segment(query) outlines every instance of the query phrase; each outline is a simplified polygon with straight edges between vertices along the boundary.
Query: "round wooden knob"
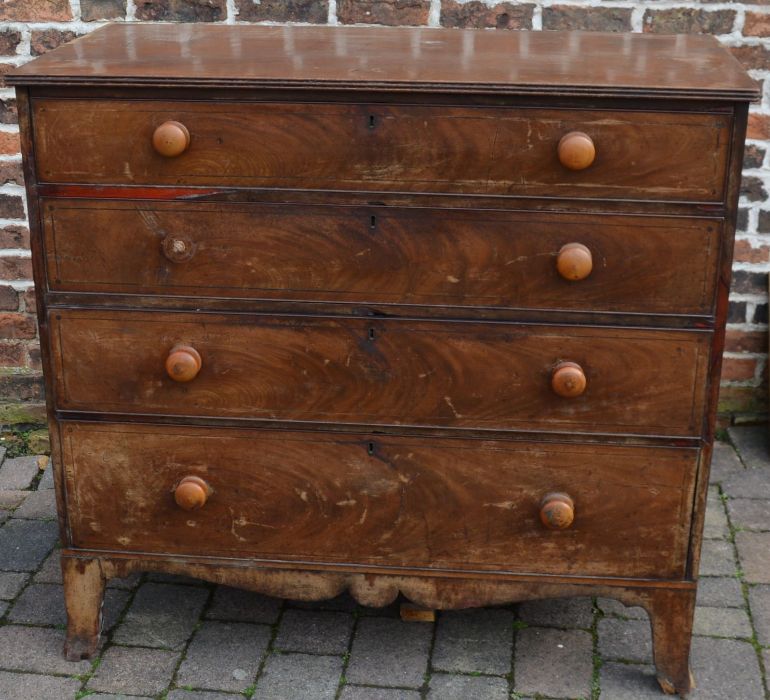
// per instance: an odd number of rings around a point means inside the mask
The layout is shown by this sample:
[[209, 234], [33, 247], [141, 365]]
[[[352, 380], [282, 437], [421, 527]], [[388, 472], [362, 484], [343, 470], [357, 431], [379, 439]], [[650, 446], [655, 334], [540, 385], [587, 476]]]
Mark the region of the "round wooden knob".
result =
[[182, 263], [191, 259], [195, 252], [196, 246], [190, 239], [184, 236], [174, 235], [169, 234], [162, 240], [162, 250], [165, 257], [170, 261], [176, 263]]
[[175, 121], [166, 121], [155, 129], [152, 140], [153, 146], [160, 155], [167, 157], [175, 157], [180, 155], [188, 148], [191, 138], [188, 130], [182, 123]]
[[182, 345], [176, 345], [169, 353], [165, 365], [168, 376], [173, 380], [179, 382], [188, 382], [194, 379], [200, 371], [202, 365], [202, 361], [198, 352], [193, 347]]
[[588, 168], [594, 161], [596, 153], [594, 144], [590, 136], [582, 132], [574, 131], [563, 136], [560, 140], [557, 149], [559, 160], [564, 167], [573, 170], [582, 170]]
[[549, 493], [542, 499], [540, 509], [540, 517], [541, 521], [546, 528], [553, 530], [562, 530], [570, 527], [574, 520], [574, 503], [571, 497], [564, 493]]
[[565, 279], [571, 281], [578, 281], [586, 278], [592, 273], [592, 255], [590, 249], [584, 245], [579, 243], [566, 243], [559, 251], [557, 255], [557, 269], [560, 275]]
[[184, 510], [190, 511], [198, 509], [204, 506], [212, 492], [206, 481], [196, 476], [187, 476], [181, 480], [174, 490], [174, 498], [177, 505]]
[[587, 383], [586, 377], [581, 367], [577, 363], [571, 362], [561, 362], [554, 368], [551, 378], [551, 385], [554, 392], [558, 395], [567, 398], [579, 397], [585, 391]]

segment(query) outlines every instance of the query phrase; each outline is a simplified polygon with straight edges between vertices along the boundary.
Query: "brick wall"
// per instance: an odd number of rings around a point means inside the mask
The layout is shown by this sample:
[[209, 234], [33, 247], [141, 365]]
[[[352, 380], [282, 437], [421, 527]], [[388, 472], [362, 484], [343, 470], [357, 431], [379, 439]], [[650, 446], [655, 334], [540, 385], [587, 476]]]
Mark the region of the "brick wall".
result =
[[[492, 2], [449, 0], [201, 0], [0, 0], [0, 74], [110, 20], [154, 21], [241, 22], [413, 25], [485, 28], [501, 30], [531, 29], [536, 30], [567, 29], [672, 33], [708, 32], [717, 35], [759, 82], [767, 82], [762, 103], [752, 106], [746, 156], [720, 408], [727, 420], [758, 420], [767, 410], [767, 325], [768, 321], [767, 272], [770, 268], [770, 165], [767, 154], [770, 137], [770, 59], [770, 0], [740, 3], [663, 0], [579, 0], [575, 2]], [[42, 391], [39, 376], [39, 357], [34, 320], [34, 300], [14, 99], [11, 89], [0, 89], [0, 423], [31, 421], [41, 416]]]

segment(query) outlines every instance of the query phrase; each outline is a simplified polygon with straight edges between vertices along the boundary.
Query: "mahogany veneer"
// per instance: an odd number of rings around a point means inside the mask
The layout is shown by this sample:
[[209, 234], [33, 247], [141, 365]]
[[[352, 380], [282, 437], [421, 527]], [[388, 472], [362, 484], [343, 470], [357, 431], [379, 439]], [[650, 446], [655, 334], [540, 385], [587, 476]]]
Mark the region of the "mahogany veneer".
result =
[[656, 669], [664, 691], [686, 694], [692, 683], [688, 661], [748, 104], [757, 87], [713, 37], [354, 28], [124, 25], [107, 26], [41, 57], [7, 77], [17, 90], [60, 525], [70, 660], [89, 656], [97, 648], [105, 580], [141, 569], [185, 574], [283, 596], [317, 600], [348, 590], [364, 605], [385, 605], [400, 594], [431, 608], [460, 608], [550, 596], [607, 595], [650, 612]]
[[[711, 334], [706, 331], [525, 325], [513, 324], [334, 318], [105, 311], [62, 309], [51, 314], [50, 323], [57, 409], [69, 411], [246, 418], [319, 423], [424, 426], [507, 430], [518, 429], [699, 436], [705, 401]], [[558, 392], [558, 367], [566, 359], [586, 376], [586, 391], [566, 397]], [[168, 358], [183, 344], [199, 355], [197, 359], [180, 357], [191, 373], [182, 380], [169, 372]]]
[[[711, 315], [714, 310], [723, 221], [712, 218], [528, 212], [523, 211], [410, 209], [388, 206], [330, 207], [263, 204], [239, 205], [70, 199], [44, 199], [42, 209], [49, 287], [56, 291], [329, 301], [338, 302], [544, 309], [559, 309]], [[661, 260], [676, 260], [676, 265], [661, 264]]]

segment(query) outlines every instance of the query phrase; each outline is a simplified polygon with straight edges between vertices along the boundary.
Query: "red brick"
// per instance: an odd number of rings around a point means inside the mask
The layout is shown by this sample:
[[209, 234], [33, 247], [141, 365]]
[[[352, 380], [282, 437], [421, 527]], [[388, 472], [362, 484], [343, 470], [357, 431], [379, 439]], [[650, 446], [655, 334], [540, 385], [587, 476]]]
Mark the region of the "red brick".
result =
[[735, 358], [725, 357], [723, 361], [721, 381], [748, 381], [754, 379], [756, 370], [757, 362], [756, 358]]
[[23, 344], [11, 341], [0, 341], [0, 367], [24, 367], [28, 365], [27, 349]]
[[19, 248], [28, 249], [30, 244], [29, 237], [29, 230], [23, 226], [7, 226], [4, 228], [0, 229], [0, 248]]
[[39, 371], [42, 367], [42, 360], [39, 345], [31, 345], [27, 344], [27, 362], [26, 366]]
[[5, 285], [0, 285], [0, 310], [13, 311], [17, 311], [19, 308], [19, 299], [18, 294], [12, 287]]
[[321, 23], [326, 23], [328, 19], [328, 0], [262, 0], [258, 4], [252, 0], [237, 0], [238, 13], [238, 19], [245, 21], [263, 21]]
[[7, 87], [5, 80], [5, 75], [9, 72], [13, 70], [17, 67], [13, 64], [7, 63], [0, 63], [0, 87]]
[[7, 339], [31, 339], [35, 338], [36, 332], [36, 326], [33, 318], [26, 314], [20, 313], [0, 313], [0, 338]]
[[744, 151], [743, 166], [744, 169], [755, 168], [761, 168], [765, 155], [765, 149], [754, 144], [747, 144]]
[[756, 294], [766, 296], [768, 295], [768, 278], [766, 272], [760, 272], [745, 270], [734, 270], [732, 277], [732, 291], [743, 294]]
[[646, 10], [643, 20], [643, 32], [671, 34], [692, 33], [725, 34], [732, 31], [736, 13], [734, 10], [727, 10], [707, 11], [702, 9], [688, 8], [674, 8], [661, 10]]
[[5, 55], [14, 55], [21, 40], [21, 32], [14, 30], [6, 29], [0, 33], [0, 54]]
[[69, 30], [63, 31], [56, 29], [46, 29], [39, 31], [33, 31], [31, 35], [30, 48], [32, 55], [41, 55], [60, 46], [70, 41], [80, 35], [75, 32]]
[[721, 414], [757, 414], [766, 411], [768, 407], [768, 392], [767, 387], [763, 387], [728, 385], [720, 387], [718, 410]]
[[19, 161], [0, 161], [0, 184], [12, 183], [22, 185], [24, 184], [23, 176], [22, 163]]
[[32, 314], [36, 314], [36, 299], [34, 287], [30, 287], [22, 293], [22, 298], [26, 312]]
[[20, 196], [0, 193], [0, 217], [12, 219], [24, 219], [25, 217], [23, 203]]
[[337, 7], [339, 21], [344, 24], [362, 23], [367, 24], [377, 24], [393, 26], [404, 25], [423, 25], [427, 24], [430, 5], [430, 0], [339, 0]]
[[555, 5], [543, 8], [542, 15], [543, 28], [549, 30], [573, 30], [622, 32], [631, 30], [631, 8], [584, 7], [563, 5]]
[[16, 155], [20, 153], [20, 141], [18, 133], [10, 132], [0, 131], [0, 154], [7, 155]]
[[72, 19], [70, 8], [68, 0], [4, 0], [0, 5], [0, 21], [25, 22], [58, 21], [66, 21]]
[[768, 335], [767, 331], [746, 331], [742, 330], [728, 329], [726, 333], [725, 344], [725, 351], [732, 352], [741, 352], [762, 353], [767, 352], [768, 346]]
[[770, 50], [763, 45], [744, 45], [742, 46], [730, 47], [730, 50], [733, 54], [743, 65], [747, 69], [753, 69], [766, 70], [770, 69]]
[[81, 17], [84, 22], [92, 21], [104, 19], [121, 19], [125, 17], [126, 11], [126, 0], [81, 0]]
[[747, 11], [745, 15], [744, 27], [742, 33], [746, 36], [754, 36], [763, 37], [770, 36], [770, 14], [763, 14]]
[[16, 100], [12, 98], [0, 100], [0, 123], [5, 124], [18, 124], [18, 117]]
[[212, 22], [224, 20], [226, 16], [226, 0], [136, 0], [136, 19], [146, 21], [204, 22]]
[[0, 280], [12, 281], [17, 280], [32, 280], [32, 264], [30, 258], [12, 257], [0, 257]]
[[750, 113], [748, 117], [747, 136], [749, 138], [763, 140], [770, 139], [770, 115], [755, 113]]
[[16, 374], [0, 374], [0, 396], [15, 399], [13, 400], [22, 402], [41, 399], [44, 397], [44, 384], [41, 372], [25, 372]]
[[745, 197], [750, 201], [761, 201], [767, 198], [767, 193], [764, 188], [764, 183], [760, 178], [752, 176], [747, 176], [743, 175], [741, 181], [740, 194]]
[[488, 28], [520, 30], [525, 29], [531, 29], [533, 12], [535, 6], [531, 4], [515, 4], [504, 2], [490, 6], [478, 0], [462, 3], [452, 0], [441, 0], [440, 24], [445, 27], [460, 28], [474, 28], [481, 29]]
[[743, 238], [735, 241], [734, 254], [734, 258], [736, 262], [765, 263], [770, 261], [770, 246], [766, 245], [761, 245], [758, 247], [752, 247], [751, 243]]

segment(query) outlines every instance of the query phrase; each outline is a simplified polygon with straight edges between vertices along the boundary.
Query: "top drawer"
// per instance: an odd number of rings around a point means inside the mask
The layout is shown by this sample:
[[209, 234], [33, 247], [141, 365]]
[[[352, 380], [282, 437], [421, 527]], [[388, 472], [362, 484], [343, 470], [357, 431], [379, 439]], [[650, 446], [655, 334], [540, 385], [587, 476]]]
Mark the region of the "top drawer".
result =
[[[351, 104], [180, 102], [62, 99], [35, 99], [33, 109], [37, 174], [40, 182], [230, 186], [501, 195], [692, 201], [721, 201], [723, 194], [731, 115], [702, 113], [564, 110], [523, 108]], [[576, 131], [589, 135], [596, 152], [591, 166], [573, 171], [561, 164], [557, 148], [563, 136]], [[189, 144], [178, 156], [162, 156], [153, 147], [154, 130], [169, 120], [181, 124], [189, 133]]]

